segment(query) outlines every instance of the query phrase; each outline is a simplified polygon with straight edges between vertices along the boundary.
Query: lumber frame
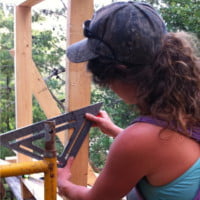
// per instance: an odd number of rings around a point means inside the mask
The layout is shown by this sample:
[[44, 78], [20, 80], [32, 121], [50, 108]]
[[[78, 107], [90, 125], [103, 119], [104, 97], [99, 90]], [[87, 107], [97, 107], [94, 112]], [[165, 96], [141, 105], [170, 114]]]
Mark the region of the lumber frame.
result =
[[[61, 112], [52, 96], [51, 96], [50, 92], [32, 59], [32, 43], [31, 22], [32, 24], [31, 15], [31, 6], [44, 0], [27, 0], [18, 6], [16, 6], [15, 13], [15, 50], [10, 53], [14, 55], [15, 65], [15, 79], [16, 111], [16, 127], [19, 128], [28, 125], [32, 123], [32, 93], [36, 98], [48, 119], [49, 118], [62, 114]], [[27, 161], [32, 159], [22, 154], [17, 154], [18, 162], [22, 162]], [[58, 134], [59, 137], [62, 142], [66, 141], [66, 134]]]
[[[41, 108], [44, 112], [47, 118], [51, 118], [62, 114], [51, 94], [46, 84], [36, 66], [33, 60], [31, 62], [30, 70], [31, 68], [32, 88], [32, 93], [37, 100]], [[58, 136], [61, 142], [64, 144], [64, 141], [66, 141], [66, 139], [65, 135], [66, 131], [64, 131], [60, 133], [59, 132]], [[12, 50], [10, 50], [10, 54], [14, 57], [15, 56], [15, 52], [12, 48]], [[49, 106], [50, 105], [52, 106]]]
[[[66, 88], [66, 93], [68, 97], [67, 107], [69, 111], [83, 107], [90, 104], [90, 86], [91, 82], [90, 79], [90, 75], [86, 71], [85, 63], [78, 64], [72, 63], [68, 63], [68, 67], [66, 69], [67, 73], [66, 83], [67, 81]], [[68, 2], [68, 24], [67, 22], [68, 28], [67, 39], [68, 45], [80, 40], [83, 38], [83, 32], [82, 27], [83, 21], [91, 18], [93, 10], [93, 0], [72, 0]], [[77, 184], [82, 185], [87, 185], [88, 161], [88, 143], [89, 139], [87, 138], [83, 144], [76, 158], [72, 167], [72, 181]]]
[[[35, 92], [35, 96], [40, 99], [41, 94], [46, 93], [45, 91], [38, 94], [36, 89], [34, 90], [32, 89], [37, 86], [32, 85], [33, 80], [41, 80], [41, 76], [39, 79], [38, 76], [39, 76], [37, 71], [34, 67], [32, 59], [32, 31], [31, 26], [32, 20], [31, 11], [31, 7], [37, 3], [42, 1], [27, 0], [15, 8], [15, 55], [14, 59], [15, 67], [15, 93], [16, 99], [15, 97], [16, 107], [15, 105], [16, 113], [16, 129], [27, 125], [32, 124], [32, 95], [33, 91]], [[30, 157], [17, 153], [17, 162], [23, 163], [32, 160]], [[26, 189], [22, 183], [21, 188], [23, 199], [29, 198], [29, 193]], [[52, 115], [51, 110], [50, 112], [46, 111], [47, 115]], [[57, 108], [56, 110], [56, 114], [60, 114]], [[39, 102], [43, 105], [45, 100], [43, 102]], [[55, 104], [52, 105], [55, 106]]]
[[[61, 113], [55, 101], [52, 97], [46, 85], [38, 71], [32, 59], [31, 11], [31, 7], [45, 0], [21, 0], [15, 10], [15, 73], [16, 83], [15, 87], [16, 95], [16, 127], [19, 128], [28, 125], [32, 123], [32, 95], [35, 96], [44, 112], [48, 118], [61, 114]], [[71, 111], [90, 104], [90, 76], [86, 71], [85, 64], [74, 64], [70, 63], [66, 69], [67, 74], [66, 85], [67, 111]], [[93, 10], [93, 0], [74, 0], [72, 1], [68, 1], [68, 12], [69, 16], [68, 19], [68, 45], [82, 39], [82, 24], [84, 20], [91, 18]], [[73, 173], [72, 181], [81, 185], [87, 185], [87, 177], [88, 173], [92, 175], [91, 168], [88, 169], [88, 137], [82, 147], [76, 159], [72, 169], [72, 175]], [[30, 161], [30, 158], [21, 154], [18, 154], [18, 162]], [[62, 134], [61, 140], [64, 144], [66, 134]], [[95, 176], [94, 178], [88, 182], [94, 182]]]
[[[32, 97], [31, 74], [31, 70], [30, 65], [31, 67], [32, 51], [32, 46], [31, 23], [31, 8], [27, 7], [17, 6], [15, 10], [15, 50], [16, 54], [15, 59], [15, 84], [16, 106], [16, 127], [19, 128], [28, 125], [32, 123]], [[22, 162], [26, 161], [31, 160], [30, 158], [21, 154], [18, 154], [18, 162]]]

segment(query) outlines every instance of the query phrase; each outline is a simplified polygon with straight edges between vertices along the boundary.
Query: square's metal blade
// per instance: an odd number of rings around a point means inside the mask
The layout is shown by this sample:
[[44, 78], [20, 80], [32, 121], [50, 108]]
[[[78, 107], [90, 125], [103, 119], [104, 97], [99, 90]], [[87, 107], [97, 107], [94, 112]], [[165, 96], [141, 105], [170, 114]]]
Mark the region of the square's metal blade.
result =
[[[58, 154], [58, 160], [63, 163], [66, 163], [68, 153], [72, 148], [74, 153], [69, 154], [75, 156], [79, 149], [82, 143], [82, 141], [78, 144], [74, 141], [76, 141], [79, 134], [84, 135], [84, 138], [80, 140], [85, 140], [84, 139], [91, 126], [91, 123], [85, 119], [85, 113], [91, 113], [97, 115], [103, 103], [98, 103], [74, 111], [57, 116], [47, 120], [41, 121], [25, 127], [10, 131], [6, 133], [0, 135], [0, 144], [9, 148], [34, 158], [37, 159], [43, 159], [44, 155], [44, 150], [36, 145], [34, 142], [44, 137], [45, 128], [44, 123], [47, 121], [54, 121], [56, 126], [56, 134], [61, 131], [72, 128], [73, 132], [71, 136], [67, 145], [65, 146], [63, 151], [60, 157]], [[74, 151], [73, 145], [77, 145]]]

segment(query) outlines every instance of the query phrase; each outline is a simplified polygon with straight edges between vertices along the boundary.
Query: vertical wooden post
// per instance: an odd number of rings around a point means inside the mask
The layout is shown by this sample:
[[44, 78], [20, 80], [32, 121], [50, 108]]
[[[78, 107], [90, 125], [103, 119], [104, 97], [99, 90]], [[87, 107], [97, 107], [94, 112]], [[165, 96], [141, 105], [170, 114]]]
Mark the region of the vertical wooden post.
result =
[[[86, 71], [85, 63], [77, 64], [69, 63], [67, 70], [67, 75], [68, 81], [66, 81], [66, 87], [67, 85], [66, 91], [68, 99], [67, 100], [67, 106], [69, 111], [82, 107], [87, 106], [90, 102], [90, 75]], [[93, 0], [70, 0], [68, 7], [68, 34], [67, 38], [68, 44], [71, 44], [82, 39], [83, 35], [82, 25], [84, 21], [92, 17], [93, 9]], [[88, 157], [88, 138], [87, 138], [79, 152], [73, 165], [72, 170], [72, 181], [77, 184], [82, 185], [87, 185], [87, 179]]]
[[[32, 99], [31, 72], [32, 50], [32, 45], [31, 22], [31, 7], [16, 6], [15, 11], [15, 94], [16, 122], [16, 128], [19, 128], [28, 125], [32, 123]], [[17, 156], [17, 162], [21, 162], [30, 161], [31, 158], [22, 154], [18, 153]], [[30, 198], [30, 194], [21, 182], [21, 188], [23, 200], [24, 199]]]
[[[32, 123], [32, 99], [31, 74], [32, 49], [31, 28], [31, 8], [29, 7], [17, 6], [15, 12], [15, 77], [15, 84], [16, 106], [16, 128], [22, 127], [28, 125]], [[18, 162], [22, 162], [30, 160], [30, 158], [21, 154], [18, 154]]]

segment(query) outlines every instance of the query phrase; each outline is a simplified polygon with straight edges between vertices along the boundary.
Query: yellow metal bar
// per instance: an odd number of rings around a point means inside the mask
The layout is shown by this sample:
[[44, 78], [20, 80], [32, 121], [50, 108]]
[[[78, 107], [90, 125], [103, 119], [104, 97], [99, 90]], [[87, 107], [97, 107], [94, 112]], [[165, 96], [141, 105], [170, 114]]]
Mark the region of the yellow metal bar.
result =
[[48, 169], [45, 173], [44, 184], [45, 191], [45, 195], [44, 199], [47, 200], [56, 200], [56, 198], [57, 190], [56, 192], [57, 186], [57, 159], [55, 145], [55, 122], [51, 121], [47, 121], [45, 125], [49, 128], [49, 136], [45, 143], [45, 152], [44, 161], [45, 161], [50, 164], [49, 165]]
[[49, 165], [48, 169], [45, 173], [44, 183], [45, 193], [44, 191], [45, 196], [44, 200], [56, 200], [57, 192], [57, 162], [57, 158], [55, 157], [51, 158], [44, 158], [45, 161], [49, 163]]
[[5, 165], [1, 165], [0, 168], [0, 177], [19, 176], [17, 175], [29, 174], [43, 172], [49, 171], [48, 170], [49, 163], [45, 161], [29, 161], [31, 162], [16, 163]]
[[45, 186], [44, 195], [44, 199], [47, 200], [56, 200], [57, 196], [57, 190], [56, 192], [57, 186], [57, 159], [55, 147], [55, 123], [53, 122], [46, 122], [47, 137], [44, 139], [46, 139], [45, 144], [45, 149], [44, 160], [40, 161], [34, 161], [18, 163], [8, 164], [4, 165], [0, 165], [0, 177], [18, 176], [19, 175], [36, 173], [40, 172], [44, 172], [44, 188]]

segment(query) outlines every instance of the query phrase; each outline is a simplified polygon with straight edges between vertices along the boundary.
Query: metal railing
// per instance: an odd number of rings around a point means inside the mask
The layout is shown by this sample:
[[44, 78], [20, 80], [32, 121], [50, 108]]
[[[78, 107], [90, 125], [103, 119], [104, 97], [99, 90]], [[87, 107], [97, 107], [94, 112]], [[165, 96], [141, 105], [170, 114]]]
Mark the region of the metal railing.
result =
[[44, 200], [56, 200], [57, 192], [57, 160], [55, 146], [55, 123], [47, 120], [46, 124], [48, 128], [47, 127], [48, 134], [46, 138], [45, 136], [45, 146], [44, 159], [42, 160], [17, 163], [2, 165], [0, 165], [0, 177], [2, 178], [12, 176], [16, 176], [30, 174], [44, 172]]

